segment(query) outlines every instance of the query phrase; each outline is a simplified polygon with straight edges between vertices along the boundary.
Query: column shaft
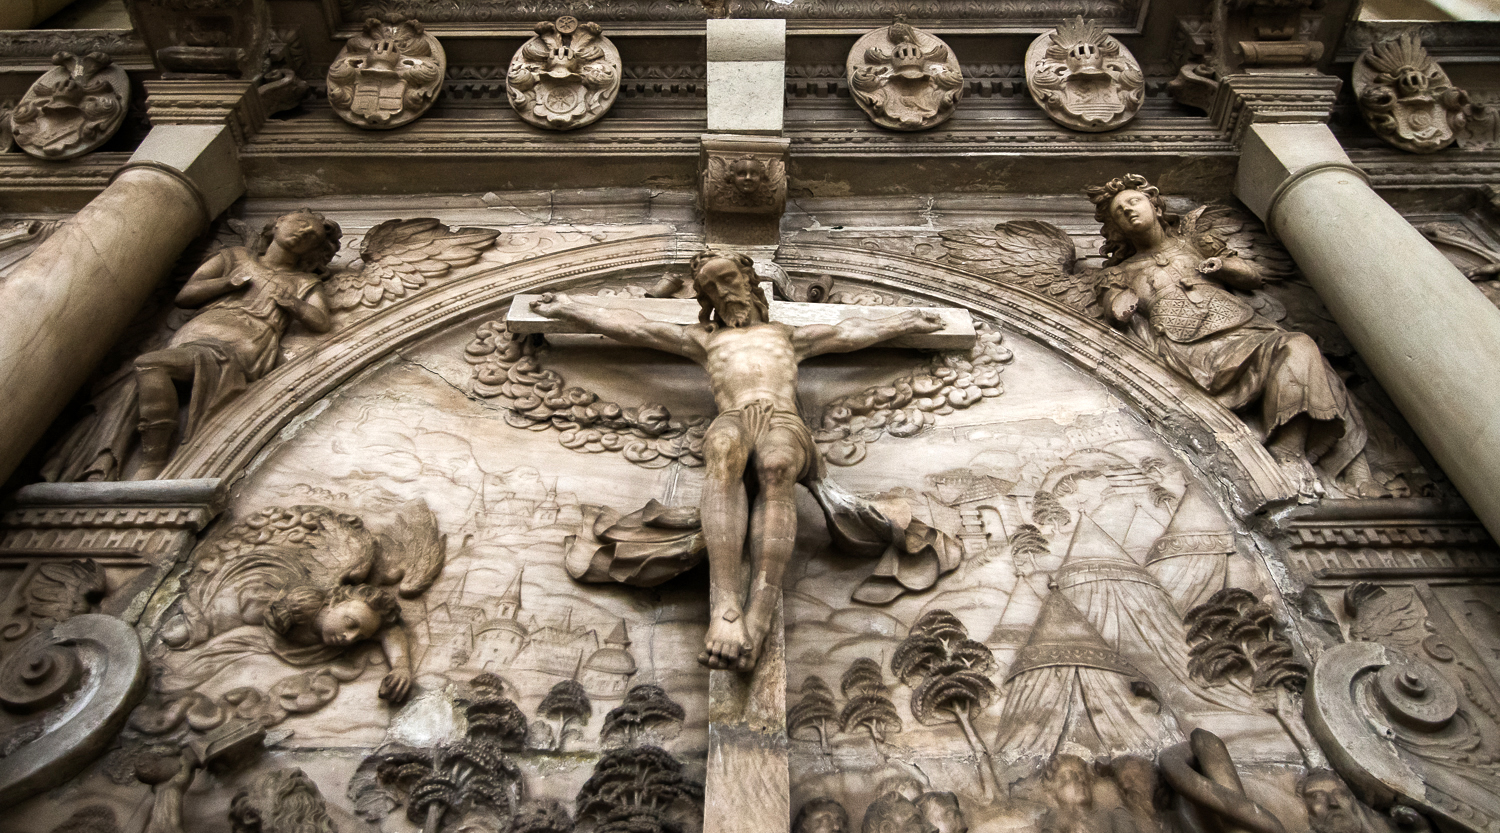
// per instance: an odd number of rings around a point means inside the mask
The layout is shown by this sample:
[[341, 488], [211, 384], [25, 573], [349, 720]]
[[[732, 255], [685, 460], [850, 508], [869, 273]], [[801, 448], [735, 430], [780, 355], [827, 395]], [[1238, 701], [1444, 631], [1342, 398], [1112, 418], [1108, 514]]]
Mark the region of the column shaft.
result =
[[1236, 191], [1280, 239], [1366, 363], [1445, 472], [1492, 534], [1500, 538], [1500, 311], [1431, 244], [1368, 186], [1363, 174], [1352, 165], [1327, 127], [1320, 124], [1263, 124], [1252, 127], [1241, 162]]
[[0, 426], [0, 483], [8, 477], [98, 363], [122, 335], [134, 315], [194, 237], [243, 190], [227, 127], [170, 126], [155, 128], [130, 163], [110, 185], [57, 231], [0, 283]]

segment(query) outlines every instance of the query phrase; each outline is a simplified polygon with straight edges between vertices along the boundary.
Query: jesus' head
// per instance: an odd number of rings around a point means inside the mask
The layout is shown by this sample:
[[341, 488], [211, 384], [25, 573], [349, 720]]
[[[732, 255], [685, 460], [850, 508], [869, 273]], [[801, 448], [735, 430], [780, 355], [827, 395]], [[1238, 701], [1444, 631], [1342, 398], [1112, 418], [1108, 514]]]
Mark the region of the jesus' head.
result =
[[730, 327], [744, 327], [770, 320], [767, 298], [757, 284], [753, 262], [747, 255], [736, 253], [722, 253], [709, 251], [698, 255], [691, 261], [696, 297], [700, 305], [700, 322], [705, 324], [714, 323]]

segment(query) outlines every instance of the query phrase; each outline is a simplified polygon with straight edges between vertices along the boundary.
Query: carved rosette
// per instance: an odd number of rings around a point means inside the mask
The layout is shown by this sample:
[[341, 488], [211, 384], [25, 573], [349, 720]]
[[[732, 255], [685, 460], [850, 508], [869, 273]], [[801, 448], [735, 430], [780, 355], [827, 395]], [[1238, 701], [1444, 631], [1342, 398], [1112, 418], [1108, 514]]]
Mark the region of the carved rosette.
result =
[[929, 129], [947, 120], [952, 114], [963, 92], [964, 81], [958, 60], [948, 45], [935, 36], [915, 28], [899, 18], [892, 25], [868, 33], [856, 42], [847, 59], [847, 73], [853, 98], [876, 125], [894, 130], [913, 131]]
[[712, 212], [772, 214], [779, 216], [784, 209], [787, 195], [786, 158], [788, 143], [786, 139], [734, 139], [705, 137], [703, 141], [702, 197], [705, 210]]
[[1027, 51], [1025, 61], [1026, 78], [1031, 96], [1050, 119], [1066, 127], [1083, 132], [1102, 132], [1116, 129], [1133, 119], [1143, 102], [1145, 86], [1142, 70], [1131, 52], [1093, 20], [1086, 21], [1080, 16], [1034, 39]]
[[522, 45], [513, 58], [507, 77], [507, 90], [510, 103], [523, 120], [537, 127], [553, 130], [570, 130], [596, 122], [610, 109], [618, 93], [622, 72], [620, 55], [611, 41], [602, 35], [598, 23], [581, 23], [573, 17], [563, 16], [552, 22], [537, 23], [535, 36]]
[[82, 57], [61, 51], [52, 59], [57, 66], [44, 74], [34, 83], [10, 115], [10, 123], [16, 143], [29, 155], [52, 160], [71, 159], [93, 151], [110, 139], [122, 125], [129, 103], [129, 83], [125, 70], [112, 65], [112, 57], [102, 52], [92, 52]]
[[1412, 153], [1432, 153], [1454, 142], [1457, 132], [1465, 125], [1468, 95], [1454, 87], [1445, 72], [1426, 52], [1416, 34], [1408, 32], [1395, 39], [1373, 44], [1361, 54], [1354, 67], [1352, 78], [1359, 107], [1369, 125], [1387, 143]]
[[382, 19], [368, 19], [361, 33], [350, 38], [329, 69], [327, 76], [328, 98], [335, 112], [347, 122], [366, 129], [388, 129], [411, 123], [429, 109], [437, 98], [446, 70], [446, 55], [437, 38], [426, 33], [421, 22], [394, 14]]

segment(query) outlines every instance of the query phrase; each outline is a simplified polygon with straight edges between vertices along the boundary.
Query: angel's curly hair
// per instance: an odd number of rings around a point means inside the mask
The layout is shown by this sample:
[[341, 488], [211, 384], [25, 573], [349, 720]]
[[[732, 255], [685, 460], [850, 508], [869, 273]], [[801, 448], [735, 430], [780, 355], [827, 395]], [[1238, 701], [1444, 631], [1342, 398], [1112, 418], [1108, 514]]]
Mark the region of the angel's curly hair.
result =
[[382, 627], [388, 627], [401, 622], [400, 606], [394, 594], [383, 588], [364, 584], [354, 585], [340, 584], [328, 592], [313, 584], [301, 584], [284, 589], [268, 606], [265, 615], [265, 623], [273, 631], [284, 636], [297, 627], [311, 625], [321, 610], [352, 600], [360, 601], [370, 607], [380, 619]]
[[1137, 191], [1147, 196], [1166, 230], [1172, 232], [1177, 218], [1168, 211], [1157, 187], [1150, 184], [1146, 177], [1136, 174], [1126, 174], [1103, 185], [1087, 187], [1086, 193], [1095, 207], [1095, 220], [1101, 223], [1105, 242], [1099, 252], [1106, 257], [1105, 267], [1118, 264], [1136, 253], [1135, 246], [1113, 218], [1110, 209], [1115, 198], [1124, 191]]
[[735, 263], [749, 285], [753, 302], [763, 319], [769, 320], [769, 303], [758, 283], [753, 260], [743, 253], [721, 252], [709, 250], [694, 256], [690, 262], [690, 269], [695, 279], [695, 297], [700, 306], [699, 322], [703, 324], [712, 324], [716, 316], [713, 303], [697, 284], [696, 278], [702, 266], [710, 261], [721, 259]]
[[275, 227], [283, 217], [291, 215], [305, 215], [311, 218], [322, 227], [323, 239], [321, 244], [301, 257], [297, 265], [298, 270], [326, 277], [329, 272], [328, 266], [339, 249], [341, 244], [342, 231], [339, 224], [308, 208], [302, 208], [274, 218], [265, 225], [258, 239], [257, 254], [265, 254], [273, 240]]

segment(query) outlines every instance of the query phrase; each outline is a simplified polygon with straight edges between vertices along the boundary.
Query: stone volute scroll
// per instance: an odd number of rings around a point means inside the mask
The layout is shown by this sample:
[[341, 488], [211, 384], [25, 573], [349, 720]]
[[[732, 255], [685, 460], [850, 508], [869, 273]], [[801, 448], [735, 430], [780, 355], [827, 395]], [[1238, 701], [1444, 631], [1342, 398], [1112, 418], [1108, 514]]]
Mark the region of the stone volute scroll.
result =
[[1031, 96], [1050, 119], [1071, 129], [1088, 132], [1101, 132], [1116, 129], [1134, 118], [1144, 99], [1145, 84], [1142, 70], [1131, 52], [1097, 23], [1080, 16], [1036, 38], [1028, 48], [1025, 61], [1026, 79]]
[[60, 160], [75, 158], [98, 148], [110, 139], [122, 125], [129, 103], [129, 81], [124, 70], [112, 64], [112, 58], [101, 51], [80, 56], [62, 51], [52, 58], [56, 66], [37, 79], [9, 116], [15, 142], [27, 153], [43, 159]]
[[599, 24], [564, 16], [555, 21], [537, 23], [535, 36], [523, 44], [513, 57], [506, 80], [509, 102], [523, 120], [537, 127], [554, 130], [568, 130], [594, 123], [609, 110], [618, 94], [622, 73], [621, 57], [614, 44], [602, 34]]
[[856, 42], [847, 59], [847, 73], [853, 98], [876, 125], [893, 130], [914, 131], [929, 129], [949, 119], [963, 93], [964, 81], [960, 65], [951, 48], [935, 36], [912, 26], [899, 16], [891, 25], [866, 34]]
[[1424, 49], [1417, 34], [1408, 32], [1394, 39], [1373, 44], [1361, 54], [1353, 69], [1353, 84], [1359, 107], [1370, 127], [1386, 142], [1400, 149], [1415, 153], [1433, 153], [1452, 144], [1465, 123], [1469, 102], [1465, 92], [1453, 86], [1446, 73]]
[[369, 18], [360, 33], [350, 38], [329, 69], [327, 76], [328, 98], [335, 112], [347, 122], [366, 129], [390, 129], [412, 122], [428, 110], [436, 100], [446, 71], [446, 55], [437, 38], [427, 33], [420, 21], [393, 14], [383, 18]]

